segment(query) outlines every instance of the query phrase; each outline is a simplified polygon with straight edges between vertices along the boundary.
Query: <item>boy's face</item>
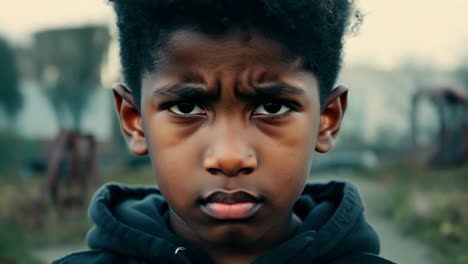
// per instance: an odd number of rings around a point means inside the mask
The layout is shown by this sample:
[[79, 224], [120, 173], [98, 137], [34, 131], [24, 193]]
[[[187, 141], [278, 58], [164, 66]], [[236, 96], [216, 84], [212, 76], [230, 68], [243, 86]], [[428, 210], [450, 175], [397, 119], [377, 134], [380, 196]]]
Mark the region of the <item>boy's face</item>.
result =
[[272, 243], [275, 238], [282, 236], [290, 223], [292, 206], [302, 191], [308, 177], [314, 149], [325, 153], [332, 147], [346, 103], [346, 91], [342, 89], [334, 94], [321, 115], [317, 79], [313, 74], [303, 69], [300, 60], [288, 58], [283, 45], [254, 33], [250, 39], [235, 31], [218, 38], [191, 31], [177, 31], [170, 36], [167, 46], [158, 53], [158, 63], [154, 71], [143, 78], [141, 105], [141, 115], [128, 92], [121, 84], [114, 87], [116, 104], [121, 120], [123, 132], [133, 152], [141, 155], [149, 151], [160, 189], [170, 206], [171, 221], [177, 231], [190, 240], [219, 245], [242, 247]]

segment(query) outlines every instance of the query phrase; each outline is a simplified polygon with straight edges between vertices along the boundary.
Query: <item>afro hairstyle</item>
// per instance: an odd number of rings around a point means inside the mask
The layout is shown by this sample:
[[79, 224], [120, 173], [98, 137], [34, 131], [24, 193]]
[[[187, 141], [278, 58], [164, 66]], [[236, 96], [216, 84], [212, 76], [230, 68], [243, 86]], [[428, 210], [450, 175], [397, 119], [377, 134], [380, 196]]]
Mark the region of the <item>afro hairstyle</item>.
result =
[[[333, 88], [341, 66], [343, 42], [343, 38], [348, 29], [355, 31], [357, 25], [362, 21], [359, 10], [355, 9], [353, 0], [175, 0], [109, 0], [113, 5], [117, 18], [117, 25], [119, 32], [120, 54], [123, 77], [127, 87], [131, 90], [137, 104], [140, 108], [141, 96], [141, 85], [144, 74], [152, 71], [157, 63], [158, 49], [163, 48], [171, 32], [181, 29], [188, 29], [215, 36], [221, 35], [233, 27], [244, 29], [254, 29], [265, 36], [282, 44], [294, 55], [301, 58], [305, 68], [315, 74], [319, 83], [321, 104]], [[352, 18], [356, 19], [355, 23], [351, 23]]]

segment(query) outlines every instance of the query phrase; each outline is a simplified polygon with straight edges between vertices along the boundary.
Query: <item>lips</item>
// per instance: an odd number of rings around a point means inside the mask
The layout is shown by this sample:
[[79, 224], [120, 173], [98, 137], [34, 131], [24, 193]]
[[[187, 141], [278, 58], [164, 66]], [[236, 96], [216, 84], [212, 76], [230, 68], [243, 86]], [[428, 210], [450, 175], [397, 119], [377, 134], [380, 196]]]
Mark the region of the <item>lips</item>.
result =
[[261, 199], [253, 195], [243, 191], [239, 191], [231, 193], [219, 191], [213, 193], [206, 198], [202, 199], [202, 202], [207, 203], [223, 203], [227, 204], [244, 203], [258, 203]]
[[242, 191], [231, 193], [218, 191], [218, 192], [213, 193], [206, 198], [202, 200], [201, 208], [207, 215], [215, 219], [220, 220], [239, 220], [246, 219], [251, 217], [259, 210], [262, 205], [262, 200], [255, 196], [246, 192]]

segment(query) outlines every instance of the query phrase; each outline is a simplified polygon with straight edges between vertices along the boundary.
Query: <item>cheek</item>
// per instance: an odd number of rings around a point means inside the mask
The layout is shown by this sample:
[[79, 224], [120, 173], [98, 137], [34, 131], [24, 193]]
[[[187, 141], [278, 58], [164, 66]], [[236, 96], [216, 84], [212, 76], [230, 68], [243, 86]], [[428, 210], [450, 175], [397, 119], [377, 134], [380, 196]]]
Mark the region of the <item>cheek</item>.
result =
[[[275, 197], [281, 203], [287, 204], [299, 196], [306, 182], [308, 177], [317, 137], [318, 125], [317, 119], [311, 116], [305, 115], [300, 115], [290, 125], [279, 128], [264, 128], [262, 131], [265, 140], [259, 143], [258, 147], [262, 149], [262, 164], [268, 171], [269, 179], [265, 180], [269, 189], [283, 194]], [[283, 186], [288, 186], [287, 190]]]
[[314, 150], [317, 139], [319, 123], [317, 118], [315, 116], [303, 114], [299, 114], [283, 126], [268, 126], [260, 127], [260, 130], [263, 135], [257, 137], [266, 139], [258, 146], [270, 148], [275, 151], [268, 152], [268, 154], [274, 155], [276, 159], [281, 159], [285, 162], [298, 165], [301, 164], [308, 163]]
[[[181, 129], [170, 123], [163, 114], [155, 114], [144, 120], [145, 128], [145, 138], [148, 145], [150, 155], [157, 182], [163, 193], [167, 198], [179, 196], [178, 194], [183, 193], [188, 195], [194, 192], [197, 183], [196, 179], [193, 175], [197, 173], [197, 167], [200, 161], [195, 157], [199, 157], [198, 152], [199, 148], [198, 143], [185, 135], [191, 133], [186, 130], [194, 128]], [[184, 202], [179, 199], [179, 203]]]

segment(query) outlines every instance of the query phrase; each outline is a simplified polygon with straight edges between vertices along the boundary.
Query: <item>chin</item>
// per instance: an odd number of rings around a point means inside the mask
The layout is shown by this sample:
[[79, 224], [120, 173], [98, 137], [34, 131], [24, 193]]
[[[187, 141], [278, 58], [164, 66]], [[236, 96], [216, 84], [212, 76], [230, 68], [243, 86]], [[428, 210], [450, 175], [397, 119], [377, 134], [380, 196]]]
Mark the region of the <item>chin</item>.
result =
[[216, 227], [210, 234], [206, 234], [206, 240], [213, 244], [221, 247], [230, 248], [250, 248], [250, 245], [257, 242], [261, 233], [257, 228], [252, 227], [248, 227], [244, 224], [232, 224], [224, 225], [220, 227]]

